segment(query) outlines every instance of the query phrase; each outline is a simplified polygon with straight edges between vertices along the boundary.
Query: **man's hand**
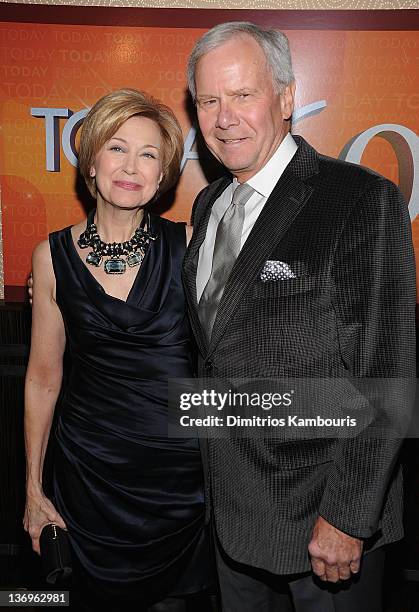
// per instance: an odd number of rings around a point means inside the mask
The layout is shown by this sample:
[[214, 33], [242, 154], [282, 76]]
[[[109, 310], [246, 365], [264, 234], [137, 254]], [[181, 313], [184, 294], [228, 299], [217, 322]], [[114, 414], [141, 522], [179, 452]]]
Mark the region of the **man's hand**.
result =
[[319, 516], [314, 527], [311, 540], [308, 546], [313, 571], [321, 580], [335, 583], [350, 578], [351, 574], [356, 574], [359, 570], [363, 546], [363, 542], [342, 532], [329, 523], [323, 518]]
[[32, 273], [31, 271], [27, 280], [27, 287], [29, 298], [29, 302], [32, 306], [33, 290], [33, 278]]

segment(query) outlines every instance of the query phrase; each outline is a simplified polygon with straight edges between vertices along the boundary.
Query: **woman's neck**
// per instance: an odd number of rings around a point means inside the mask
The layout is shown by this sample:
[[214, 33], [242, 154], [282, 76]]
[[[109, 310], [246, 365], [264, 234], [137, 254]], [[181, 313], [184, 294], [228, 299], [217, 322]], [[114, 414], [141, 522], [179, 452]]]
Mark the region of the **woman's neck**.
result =
[[98, 203], [94, 221], [97, 227], [98, 233], [102, 241], [106, 243], [121, 242], [127, 241], [131, 239], [137, 227], [140, 225], [144, 215], [144, 208], [132, 210], [117, 209], [116, 207], [101, 205]]

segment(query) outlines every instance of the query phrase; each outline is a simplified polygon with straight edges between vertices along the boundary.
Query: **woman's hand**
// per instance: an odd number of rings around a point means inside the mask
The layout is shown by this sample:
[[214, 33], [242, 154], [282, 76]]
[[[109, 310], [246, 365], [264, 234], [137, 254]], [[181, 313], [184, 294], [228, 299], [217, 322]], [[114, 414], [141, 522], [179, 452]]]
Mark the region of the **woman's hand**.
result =
[[31, 538], [33, 551], [40, 555], [39, 538], [43, 527], [48, 524], [53, 523], [66, 530], [66, 525], [63, 519], [49, 499], [41, 492], [37, 493], [27, 494], [25, 512], [23, 522], [24, 529], [28, 532]]

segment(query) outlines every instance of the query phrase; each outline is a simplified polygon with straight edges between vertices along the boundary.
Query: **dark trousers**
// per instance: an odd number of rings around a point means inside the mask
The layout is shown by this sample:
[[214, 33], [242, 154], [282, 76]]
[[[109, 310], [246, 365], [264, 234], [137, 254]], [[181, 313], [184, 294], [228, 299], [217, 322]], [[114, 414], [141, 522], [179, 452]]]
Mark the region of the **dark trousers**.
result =
[[317, 580], [311, 573], [294, 576], [279, 576], [235, 562], [228, 557], [218, 543], [216, 555], [222, 604], [222, 612], [383, 612], [382, 589], [385, 553], [382, 548], [364, 555], [362, 562], [360, 573], [349, 580], [335, 585]]

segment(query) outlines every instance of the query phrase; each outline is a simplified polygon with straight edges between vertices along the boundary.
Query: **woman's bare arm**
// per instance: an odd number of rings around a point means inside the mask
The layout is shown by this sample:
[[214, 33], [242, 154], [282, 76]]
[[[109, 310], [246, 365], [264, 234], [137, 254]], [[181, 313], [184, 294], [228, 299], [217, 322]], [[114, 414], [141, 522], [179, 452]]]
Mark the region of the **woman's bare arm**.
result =
[[56, 402], [61, 388], [63, 356], [65, 347], [65, 332], [63, 320], [55, 299], [55, 280], [48, 241], [44, 241], [34, 250], [32, 262], [34, 294], [33, 295], [31, 348], [25, 383], [25, 439], [27, 467], [27, 497], [24, 521], [24, 526], [31, 536], [34, 550], [39, 553], [39, 536], [43, 526], [53, 521], [65, 529], [65, 524], [51, 502], [45, 497], [42, 487], [42, 471]]

